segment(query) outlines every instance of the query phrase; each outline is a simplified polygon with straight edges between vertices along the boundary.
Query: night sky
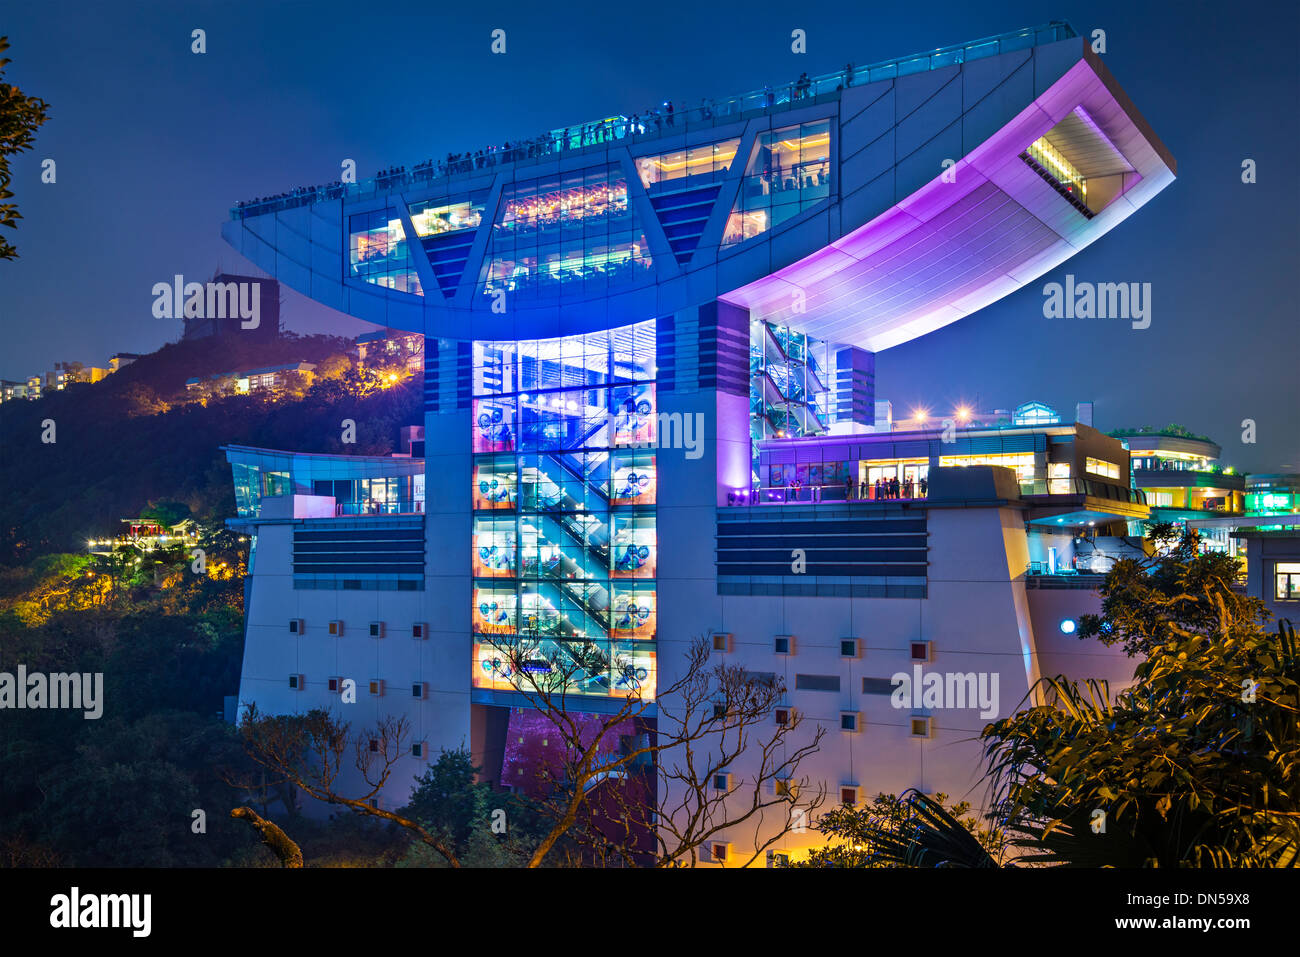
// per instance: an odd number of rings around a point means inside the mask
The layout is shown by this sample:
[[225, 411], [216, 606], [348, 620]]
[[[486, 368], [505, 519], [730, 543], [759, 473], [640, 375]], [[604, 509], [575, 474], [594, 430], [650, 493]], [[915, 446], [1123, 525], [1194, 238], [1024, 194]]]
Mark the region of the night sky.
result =
[[[203, 281], [217, 268], [250, 269], [218, 234], [233, 202], [338, 178], [342, 158], [355, 158], [359, 176], [617, 113], [641, 111], [668, 98], [688, 104], [814, 75], [1062, 18], [1083, 34], [1107, 30], [1105, 62], [1178, 161], [1178, 180], [1130, 219], [1035, 284], [954, 325], [878, 356], [877, 396], [893, 400], [897, 416], [920, 404], [939, 414], [965, 400], [987, 410], [1039, 399], [1064, 411], [1092, 399], [1099, 428], [1180, 423], [1221, 443], [1224, 463], [1249, 471], [1300, 471], [1300, 313], [1294, 293], [1300, 261], [1298, 10], [1225, 3], [1056, 2], [796, 3], [242, 3], [54, 3], [11, 3], [0, 23], [12, 46], [6, 79], [51, 104], [33, 151], [13, 159], [14, 191], [24, 217], [12, 238], [22, 258], [0, 265], [0, 316], [6, 332], [0, 378], [23, 379], [64, 359], [102, 366], [117, 351], [149, 352], [179, 335], [179, 322], [153, 318], [151, 286], [176, 274]], [[1042, 285], [1070, 272], [1079, 280], [1152, 282], [1153, 318], [1144, 332], [1124, 322], [1044, 320]], [[373, 328], [286, 292], [285, 318], [291, 329], [352, 335]], [[508, 55], [490, 55], [490, 32], [507, 30]], [[40, 184], [41, 159], [57, 161], [57, 184]], [[807, 30], [808, 54], [790, 53], [790, 32]], [[192, 55], [190, 31], [206, 29], [208, 53]], [[1258, 184], [1241, 184], [1241, 161], [1258, 162]], [[1240, 442], [1244, 418], [1257, 420], [1258, 444]]]

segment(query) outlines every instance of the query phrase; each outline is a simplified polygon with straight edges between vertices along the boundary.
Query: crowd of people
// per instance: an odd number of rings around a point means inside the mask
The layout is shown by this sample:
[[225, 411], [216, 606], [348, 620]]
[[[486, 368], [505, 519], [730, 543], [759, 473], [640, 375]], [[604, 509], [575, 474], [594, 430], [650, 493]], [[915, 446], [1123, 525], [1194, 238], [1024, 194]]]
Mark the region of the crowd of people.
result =
[[[880, 500], [926, 498], [928, 491], [928, 480], [923, 477], [918, 479], [893, 477], [877, 479], [874, 483], [868, 483], [864, 478], [856, 488], [857, 498], [864, 500]], [[852, 478], [846, 478], [845, 483], [846, 499], [853, 499], [855, 495], [855, 488]]]
[[344, 195], [346, 185], [338, 180], [331, 183], [314, 186], [301, 186], [289, 191], [265, 197], [260, 197], [236, 203], [236, 208], [242, 210], [261, 206], [265, 204], [280, 204], [279, 208], [287, 208], [292, 206], [303, 205], [323, 200], [339, 198]]
[[[646, 134], [657, 135], [686, 121], [670, 99], [660, 106], [626, 117], [622, 116], [550, 132], [544, 135], [460, 153], [449, 152], [443, 160], [428, 159], [411, 167], [395, 166], [381, 172], [375, 176], [377, 188], [385, 189], [411, 181], [425, 181], [545, 156], [555, 153]], [[342, 197], [347, 185], [337, 180], [325, 185], [299, 187], [293, 190], [237, 203], [236, 210], [263, 212]], [[744, 110], [745, 97], [718, 101], [702, 98], [691, 119], [709, 122], [719, 115], [727, 115]], [[793, 99], [801, 100], [809, 97], [813, 82], [805, 70], [790, 88]], [[837, 91], [853, 85], [855, 65], [852, 61], [845, 66]], [[776, 95], [770, 86], [765, 86], [763, 93], [764, 106], [769, 109], [776, 104]]]

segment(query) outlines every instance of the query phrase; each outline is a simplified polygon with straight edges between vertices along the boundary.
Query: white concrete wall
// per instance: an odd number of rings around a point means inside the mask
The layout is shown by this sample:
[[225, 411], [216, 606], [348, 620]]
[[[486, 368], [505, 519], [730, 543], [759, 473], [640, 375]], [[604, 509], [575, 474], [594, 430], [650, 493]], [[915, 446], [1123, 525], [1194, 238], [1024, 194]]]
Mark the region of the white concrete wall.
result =
[[[425, 771], [429, 759], [411, 756], [411, 744], [422, 740], [435, 761], [440, 747], [469, 746], [468, 646], [448, 630], [445, 589], [431, 577], [426, 591], [294, 590], [292, 571], [292, 524], [260, 526], [251, 594], [246, 611], [247, 628], [240, 688], [240, 706], [253, 702], [263, 714], [303, 714], [315, 708], [327, 709], [351, 726], [354, 737], [373, 727], [385, 714], [405, 718], [408, 724], [403, 756], [380, 803], [389, 809], [406, 803], [412, 781]], [[356, 703], [345, 704], [327, 686], [330, 677], [352, 678], [356, 683]], [[365, 789], [349, 752], [341, 793], [360, 797]], [[412, 624], [426, 622], [428, 638], [421, 640], [412, 638]], [[369, 623], [384, 621], [384, 638], [369, 638]], [[329, 636], [328, 624], [333, 619], [345, 623], [342, 637]], [[373, 678], [384, 680], [383, 696], [371, 696], [368, 685]], [[297, 617], [304, 621], [303, 635], [290, 634], [288, 622]], [[304, 675], [303, 691], [289, 688], [290, 674]], [[424, 698], [413, 698], [412, 684], [426, 683]], [[311, 805], [308, 813], [325, 814], [334, 809]]]

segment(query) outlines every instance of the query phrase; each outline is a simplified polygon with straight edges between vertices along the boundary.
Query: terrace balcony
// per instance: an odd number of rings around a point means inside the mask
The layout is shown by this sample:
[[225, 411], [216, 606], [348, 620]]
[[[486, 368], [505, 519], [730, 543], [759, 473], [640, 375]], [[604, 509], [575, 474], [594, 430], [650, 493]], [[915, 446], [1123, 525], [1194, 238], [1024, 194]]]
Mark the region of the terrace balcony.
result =
[[555, 129], [516, 143], [509, 148], [485, 149], [479, 155], [461, 154], [464, 158], [450, 164], [429, 162], [380, 174], [353, 184], [335, 183], [297, 189], [287, 194], [237, 205], [230, 210], [230, 219], [237, 220], [330, 200], [355, 201], [505, 165], [591, 149], [605, 149], [612, 143], [637, 143], [692, 130], [715, 127], [765, 113], [777, 113], [835, 98], [846, 88], [922, 73], [1079, 36], [1066, 22], [1053, 22], [839, 71], [729, 97], [703, 101], [696, 107], [640, 114], [635, 119], [623, 114]]

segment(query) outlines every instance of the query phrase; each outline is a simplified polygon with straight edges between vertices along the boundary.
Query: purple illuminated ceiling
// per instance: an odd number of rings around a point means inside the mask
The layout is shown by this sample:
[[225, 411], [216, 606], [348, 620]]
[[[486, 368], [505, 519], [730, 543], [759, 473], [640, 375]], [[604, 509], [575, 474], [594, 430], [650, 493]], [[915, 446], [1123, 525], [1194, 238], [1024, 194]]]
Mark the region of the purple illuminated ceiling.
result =
[[[1084, 58], [1008, 124], [960, 160], [946, 176], [942, 174], [865, 225], [799, 262], [719, 297], [749, 309], [753, 318], [791, 323], [820, 338], [879, 351], [929, 333], [963, 317], [1032, 282], [1110, 230], [1173, 181], [1175, 167], [1121, 91]], [[1060, 134], [1096, 158], [1109, 154], [1110, 169], [1126, 171], [1120, 194], [1088, 220], [1018, 156], [1033, 142], [1061, 124]]]

